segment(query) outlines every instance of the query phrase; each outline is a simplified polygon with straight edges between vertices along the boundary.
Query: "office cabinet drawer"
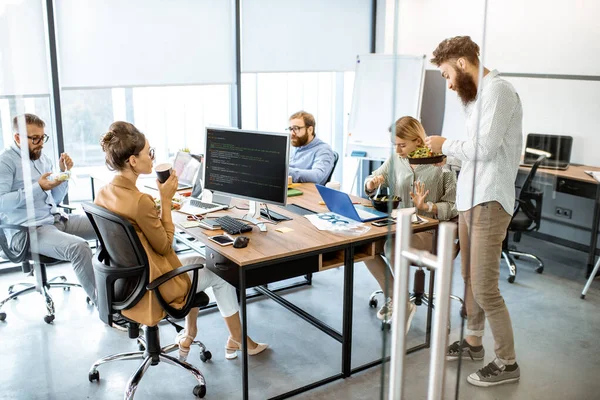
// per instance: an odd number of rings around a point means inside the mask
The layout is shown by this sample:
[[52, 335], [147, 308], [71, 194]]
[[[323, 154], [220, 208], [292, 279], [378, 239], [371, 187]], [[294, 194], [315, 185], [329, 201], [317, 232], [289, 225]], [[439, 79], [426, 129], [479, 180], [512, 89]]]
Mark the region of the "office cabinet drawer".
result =
[[555, 190], [558, 192], [572, 195], [592, 199], [596, 199], [596, 192], [598, 185], [591, 183], [574, 180], [566, 178], [559, 177], [556, 181], [556, 185]]
[[[263, 267], [255, 269], [248, 270], [246, 276], [246, 287], [252, 287], [266, 284], [304, 275], [310, 273], [318, 272], [319, 266], [319, 255], [314, 255]], [[239, 287], [239, 267], [223, 256], [208, 247], [206, 250], [206, 267], [229, 283], [236, 287]]]

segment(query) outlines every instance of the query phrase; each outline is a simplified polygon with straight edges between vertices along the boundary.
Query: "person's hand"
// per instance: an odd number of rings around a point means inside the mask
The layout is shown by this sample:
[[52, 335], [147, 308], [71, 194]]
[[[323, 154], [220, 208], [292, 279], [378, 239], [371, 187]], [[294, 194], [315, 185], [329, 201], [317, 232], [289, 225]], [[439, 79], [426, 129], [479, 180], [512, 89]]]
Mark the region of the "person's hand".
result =
[[425, 187], [424, 184], [418, 181], [414, 181], [414, 192], [410, 192], [411, 198], [416, 208], [420, 210], [427, 210], [429, 206], [426, 206], [426, 198], [429, 193], [429, 190], [425, 191]]
[[442, 147], [444, 143], [446, 140], [446, 138], [439, 136], [430, 136], [425, 139], [425, 145], [430, 148], [432, 152], [437, 153], [442, 153]]
[[53, 173], [45, 173], [39, 178], [38, 183], [43, 190], [46, 191], [51, 190], [56, 187], [63, 183], [65, 181], [53, 180], [49, 180], [48, 177]]
[[385, 179], [383, 175], [379, 175], [375, 176], [366, 182], [366, 188], [368, 191], [372, 191], [384, 183]]
[[73, 162], [70, 156], [66, 153], [62, 153], [60, 157], [59, 162], [60, 171], [63, 172], [70, 170], [73, 166]]
[[171, 171], [170, 177], [163, 183], [160, 183], [157, 179], [157, 184], [160, 195], [163, 202], [163, 207], [165, 199], [170, 203], [171, 200], [176, 192], [178, 188], [178, 179], [175, 171]]

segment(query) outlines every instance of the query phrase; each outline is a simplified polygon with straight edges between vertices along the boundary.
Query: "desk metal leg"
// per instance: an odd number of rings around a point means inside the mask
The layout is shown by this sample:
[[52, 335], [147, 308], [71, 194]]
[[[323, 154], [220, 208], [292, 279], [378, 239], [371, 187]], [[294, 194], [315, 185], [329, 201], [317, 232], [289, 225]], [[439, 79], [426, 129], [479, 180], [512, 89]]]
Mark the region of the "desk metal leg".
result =
[[353, 297], [354, 260], [354, 248], [351, 244], [345, 251], [344, 274], [343, 308], [342, 348], [342, 373], [344, 377], [349, 377], [351, 373], [352, 332]]
[[242, 361], [242, 379], [243, 399], [248, 400], [249, 396], [248, 377], [248, 359], [247, 336], [247, 325], [246, 302], [246, 272], [244, 268], [239, 268], [240, 309], [241, 327], [241, 341], [242, 349], [241, 353]]
[[589, 249], [588, 258], [586, 277], [589, 277], [592, 271], [594, 264], [596, 249], [596, 245], [598, 236], [598, 232], [600, 217], [600, 183], [596, 190], [596, 198], [594, 208], [591, 237]]

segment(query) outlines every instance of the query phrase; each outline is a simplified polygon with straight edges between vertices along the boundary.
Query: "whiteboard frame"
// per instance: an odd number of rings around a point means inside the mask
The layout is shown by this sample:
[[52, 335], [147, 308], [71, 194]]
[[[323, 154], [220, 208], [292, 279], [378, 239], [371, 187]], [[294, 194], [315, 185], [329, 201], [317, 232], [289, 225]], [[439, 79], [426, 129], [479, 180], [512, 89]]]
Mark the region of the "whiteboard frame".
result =
[[[357, 78], [359, 75], [358, 70], [360, 66], [361, 62], [366, 62], [373, 59], [387, 59], [396, 60], [409, 59], [421, 61], [420, 86], [419, 84], [418, 103], [416, 106], [416, 115], [409, 114], [420, 121], [424, 87], [426, 64], [425, 66], [426, 55], [380, 54], [366, 54], [364, 55], [357, 55], [356, 64], [352, 104], [348, 127], [349, 131], [353, 125], [354, 111], [358, 105], [357, 86], [358, 88]], [[355, 159], [385, 161], [390, 157], [392, 149], [391, 143], [385, 146], [367, 144], [363, 142], [352, 142], [350, 131], [348, 135], [345, 152], [345, 156]], [[353, 151], [366, 151], [366, 156], [351, 156]], [[392, 100], [393, 114], [395, 114], [396, 95], [397, 95], [395, 88]], [[396, 74], [393, 74], [393, 83], [394, 89], [396, 85]]]

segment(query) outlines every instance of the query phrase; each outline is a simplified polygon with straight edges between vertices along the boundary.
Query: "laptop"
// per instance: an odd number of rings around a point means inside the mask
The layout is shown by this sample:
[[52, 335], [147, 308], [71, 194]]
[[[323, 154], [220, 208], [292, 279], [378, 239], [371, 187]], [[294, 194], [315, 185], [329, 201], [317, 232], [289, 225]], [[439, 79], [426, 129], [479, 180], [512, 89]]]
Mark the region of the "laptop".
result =
[[[201, 163], [199, 159], [200, 156], [192, 155], [191, 153], [179, 151], [173, 163], [173, 169], [177, 175], [178, 179], [178, 186], [177, 190], [181, 190], [192, 189], [194, 182], [194, 178], [200, 169]], [[153, 189], [157, 189], [156, 182], [147, 183], [146, 186]]]
[[231, 200], [231, 197], [223, 195], [213, 194], [213, 198], [211, 202], [202, 201], [203, 186], [202, 173], [200, 170], [196, 175], [196, 179], [194, 183], [190, 197], [186, 198], [183, 205], [178, 211], [186, 214], [201, 215], [220, 210], [228, 208]]
[[361, 205], [357, 205], [353, 204], [351, 198], [346, 193], [317, 184], [316, 186], [323, 200], [331, 212], [333, 212], [356, 221], [367, 222], [387, 217], [389, 214], [378, 211], [374, 209], [365, 207]]
[[541, 134], [531, 133], [527, 135], [524, 157], [522, 166], [532, 166], [541, 154], [547, 156], [539, 166], [543, 168], [565, 170], [569, 167], [573, 140], [572, 136]]

